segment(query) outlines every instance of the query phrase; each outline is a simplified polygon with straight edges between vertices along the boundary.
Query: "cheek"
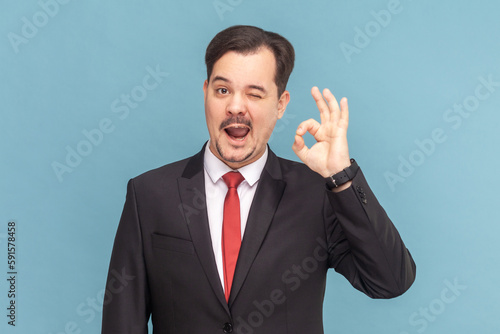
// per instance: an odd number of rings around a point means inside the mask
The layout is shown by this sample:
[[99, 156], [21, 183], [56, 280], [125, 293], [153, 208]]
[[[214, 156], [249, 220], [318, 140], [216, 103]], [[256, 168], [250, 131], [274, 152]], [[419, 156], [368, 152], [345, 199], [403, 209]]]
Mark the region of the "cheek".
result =
[[209, 105], [208, 104], [206, 108], [205, 109], [205, 114], [208, 126], [214, 129], [218, 129], [222, 121], [223, 121], [224, 115], [219, 112], [218, 113], [219, 108], [213, 104]]
[[261, 136], [269, 137], [271, 134], [273, 130], [276, 123], [277, 119], [276, 117], [266, 117], [261, 119], [260, 119], [257, 125], [257, 121], [254, 125], [258, 130], [254, 132], [256, 132]]

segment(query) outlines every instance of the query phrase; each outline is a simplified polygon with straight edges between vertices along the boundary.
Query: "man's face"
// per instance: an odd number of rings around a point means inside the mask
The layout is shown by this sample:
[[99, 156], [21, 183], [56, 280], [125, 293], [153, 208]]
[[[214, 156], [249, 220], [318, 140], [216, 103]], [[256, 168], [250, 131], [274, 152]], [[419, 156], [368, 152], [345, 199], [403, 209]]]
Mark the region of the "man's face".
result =
[[214, 65], [210, 79], [204, 83], [205, 110], [207, 125], [210, 137], [210, 149], [212, 153], [232, 168], [236, 169], [255, 161], [262, 156], [277, 120], [282, 117], [289, 100], [289, 94], [286, 90], [278, 100], [278, 89], [274, 79], [276, 64], [273, 53], [268, 48], [261, 48], [258, 52], [245, 55], [230, 51], [223, 55]]

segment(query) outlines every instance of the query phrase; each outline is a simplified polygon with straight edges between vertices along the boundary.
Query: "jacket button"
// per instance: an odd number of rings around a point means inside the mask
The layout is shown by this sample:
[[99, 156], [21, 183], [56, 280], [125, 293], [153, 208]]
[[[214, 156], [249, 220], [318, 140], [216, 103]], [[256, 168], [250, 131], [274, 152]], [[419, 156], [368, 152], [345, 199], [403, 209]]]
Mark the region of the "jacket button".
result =
[[224, 334], [225, 333], [232, 333], [233, 331], [233, 325], [230, 323], [225, 323], [223, 327]]

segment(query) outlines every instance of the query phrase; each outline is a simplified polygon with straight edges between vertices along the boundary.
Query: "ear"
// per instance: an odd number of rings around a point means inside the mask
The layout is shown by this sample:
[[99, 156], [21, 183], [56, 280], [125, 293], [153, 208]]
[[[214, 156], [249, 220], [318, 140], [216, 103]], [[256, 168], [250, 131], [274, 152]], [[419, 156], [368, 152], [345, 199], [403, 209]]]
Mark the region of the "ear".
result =
[[278, 119], [281, 119], [283, 115], [290, 100], [290, 95], [288, 91], [286, 89], [282, 94], [278, 102]]
[[208, 84], [208, 80], [205, 80], [204, 83], [203, 87], [204, 95], [204, 100], [206, 100], [207, 94]]

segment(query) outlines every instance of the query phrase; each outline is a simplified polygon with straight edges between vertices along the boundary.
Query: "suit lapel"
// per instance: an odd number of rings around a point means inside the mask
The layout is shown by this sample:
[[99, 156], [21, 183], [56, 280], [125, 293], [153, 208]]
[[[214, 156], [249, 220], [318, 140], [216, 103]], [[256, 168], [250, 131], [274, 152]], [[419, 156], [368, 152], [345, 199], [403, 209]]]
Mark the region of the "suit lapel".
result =
[[212, 245], [206, 207], [203, 160], [204, 158], [204, 148], [199, 153], [191, 158], [186, 167], [182, 176], [178, 178], [178, 186], [184, 215], [189, 229], [192, 240], [201, 264], [216, 296], [228, 313], [229, 315], [229, 310], [228, 305], [225, 299], [223, 290], [217, 269]]
[[282, 179], [282, 175], [278, 159], [273, 152], [269, 148], [269, 156], [259, 181], [257, 190], [254, 197], [248, 218], [233, 280], [229, 303], [230, 305], [235, 300], [247, 276], [251, 266], [257, 254], [266, 235], [276, 210], [282, 197], [286, 184]]

